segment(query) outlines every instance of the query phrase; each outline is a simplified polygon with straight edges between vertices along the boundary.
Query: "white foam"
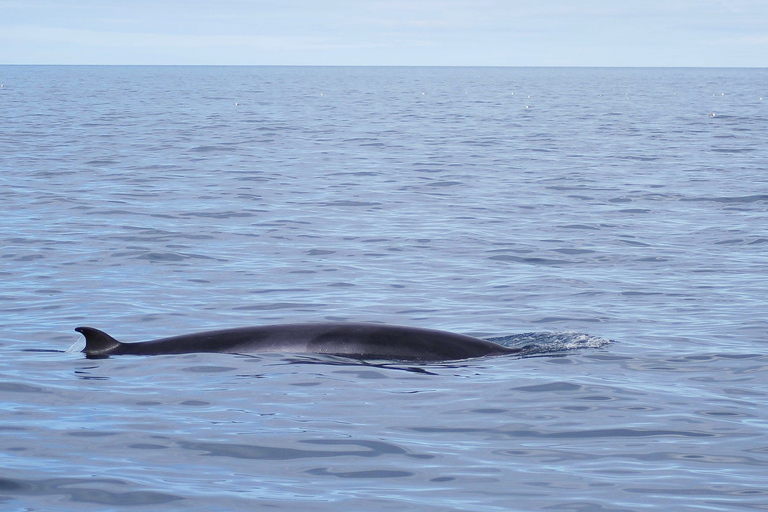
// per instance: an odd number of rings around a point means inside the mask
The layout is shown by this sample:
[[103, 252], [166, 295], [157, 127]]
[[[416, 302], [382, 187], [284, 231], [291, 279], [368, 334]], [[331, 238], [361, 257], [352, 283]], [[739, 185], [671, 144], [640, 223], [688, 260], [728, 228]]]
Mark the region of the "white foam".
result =
[[85, 346], [85, 339], [81, 338], [66, 350], [67, 353], [72, 353], [81, 352], [84, 350]]
[[501, 337], [491, 338], [487, 340], [509, 347], [515, 347], [523, 349], [520, 355], [526, 356], [586, 348], [599, 348], [611, 343], [608, 339], [574, 331], [566, 331], [564, 332], [530, 332]]

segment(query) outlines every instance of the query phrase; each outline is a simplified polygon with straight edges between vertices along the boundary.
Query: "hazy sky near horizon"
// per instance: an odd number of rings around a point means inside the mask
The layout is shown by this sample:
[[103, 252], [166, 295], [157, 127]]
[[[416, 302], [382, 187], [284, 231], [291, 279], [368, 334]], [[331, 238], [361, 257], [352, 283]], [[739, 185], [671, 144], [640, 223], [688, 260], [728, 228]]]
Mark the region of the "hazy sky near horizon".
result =
[[711, 66], [768, 67], [768, 0], [346, 0], [208, 0], [0, 0], [0, 64], [203, 64], [226, 65], [471, 65], [494, 66]]

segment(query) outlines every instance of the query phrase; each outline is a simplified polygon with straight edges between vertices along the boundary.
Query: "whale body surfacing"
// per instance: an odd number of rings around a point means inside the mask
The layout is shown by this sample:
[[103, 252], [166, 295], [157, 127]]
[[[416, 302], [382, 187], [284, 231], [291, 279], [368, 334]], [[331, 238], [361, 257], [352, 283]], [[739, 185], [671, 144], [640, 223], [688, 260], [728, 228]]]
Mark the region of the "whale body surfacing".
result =
[[121, 354], [150, 355], [198, 353], [210, 352], [247, 354], [253, 353], [324, 354], [364, 359], [375, 359], [422, 362], [435, 362], [457, 360], [491, 355], [518, 354], [522, 349], [505, 347], [495, 343], [465, 335], [430, 329], [368, 323], [315, 323], [274, 325], [228, 329], [189, 334], [136, 343], [121, 343], [100, 330], [89, 327], [79, 327], [74, 329], [85, 336], [86, 345], [83, 351], [89, 359]]

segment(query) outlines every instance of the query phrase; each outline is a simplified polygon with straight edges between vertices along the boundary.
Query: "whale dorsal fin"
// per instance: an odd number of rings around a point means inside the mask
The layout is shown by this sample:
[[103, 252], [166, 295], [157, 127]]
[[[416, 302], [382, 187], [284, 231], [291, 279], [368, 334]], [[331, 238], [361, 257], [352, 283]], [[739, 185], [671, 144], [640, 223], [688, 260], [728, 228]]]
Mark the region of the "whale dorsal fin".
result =
[[79, 332], [85, 336], [86, 345], [83, 351], [87, 356], [106, 356], [110, 354], [118, 352], [119, 348], [123, 344], [104, 332], [94, 328], [88, 327], [78, 327], [74, 330]]

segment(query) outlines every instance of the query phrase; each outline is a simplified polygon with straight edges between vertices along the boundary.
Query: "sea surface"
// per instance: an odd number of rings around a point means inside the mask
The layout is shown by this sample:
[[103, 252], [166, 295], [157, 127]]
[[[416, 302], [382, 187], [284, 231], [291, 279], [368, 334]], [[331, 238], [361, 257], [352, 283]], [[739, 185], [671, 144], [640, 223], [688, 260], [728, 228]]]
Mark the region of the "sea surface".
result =
[[[0, 66], [0, 510], [9, 511], [217, 510], [386, 511], [768, 511], [768, 69], [162, 67]], [[126, 343], [220, 328], [303, 321], [370, 321], [426, 327], [537, 346], [533, 354], [425, 364], [288, 354], [201, 354], [85, 359], [75, 326], [96, 326]]]

